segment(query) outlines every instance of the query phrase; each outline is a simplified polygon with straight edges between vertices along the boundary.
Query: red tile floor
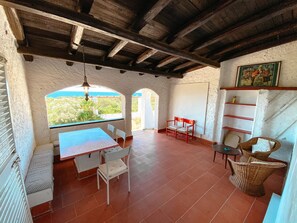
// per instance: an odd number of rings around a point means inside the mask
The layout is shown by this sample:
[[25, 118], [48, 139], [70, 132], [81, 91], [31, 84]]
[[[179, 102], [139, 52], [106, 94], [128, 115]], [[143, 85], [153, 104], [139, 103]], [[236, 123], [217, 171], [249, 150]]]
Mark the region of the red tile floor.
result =
[[73, 161], [64, 161], [54, 165], [54, 175], [55, 181], [53, 207], [53, 212], [34, 219], [34, 223], [44, 223], [51, 222], [55, 223], [66, 222], [72, 223], [113, 222], [141, 222], [146, 223], [187, 222], [233, 222], [249, 222], [253, 223], [262, 222], [272, 192], [281, 193], [285, 170], [276, 172], [268, 178], [265, 184], [266, 195], [259, 198], [249, 196], [238, 190], [229, 182], [230, 168], [224, 169], [224, 161], [218, 155], [215, 163], [212, 162], [213, 156], [213, 148], [194, 142], [187, 143], [169, 136], [151, 131], [144, 131], [136, 134], [129, 143], [133, 146], [133, 150], [130, 161], [131, 173], [131, 193], [128, 192], [126, 175], [112, 181], [110, 194], [111, 198], [110, 205], [106, 205], [106, 184], [101, 180], [101, 189], [97, 191], [96, 175], [82, 180], [77, 180]]

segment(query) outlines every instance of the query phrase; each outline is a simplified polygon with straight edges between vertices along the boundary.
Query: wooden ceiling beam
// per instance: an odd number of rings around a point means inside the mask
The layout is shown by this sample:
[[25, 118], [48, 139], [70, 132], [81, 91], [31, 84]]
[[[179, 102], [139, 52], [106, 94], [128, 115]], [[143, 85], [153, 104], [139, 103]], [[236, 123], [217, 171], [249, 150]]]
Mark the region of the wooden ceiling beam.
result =
[[[21, 23], [18, 15], [16, 9], [4, 6], [3, 8], [7, 18], [9, 25], [16, 40], [19, 46], [24, 46], [28, 45], [28, 43], [23, 29], [23, 25]], [[33, 56], [29, 55], [23, 55], [25, 60], [31, 62], [34, 60]]]
[[[148, 69], [140, 67], [134, 66], [129, 66], [118, 62], [110, 61], [100, 61], [98, 56], [95, 56], [86, 54], [85, 57], [85, 61], [87, 64], [91, 64], [96, 66], [100, 66], [114, 69], [131, 71], [150, 74], [153, 75], [165, 76], [166, 77], [183, 78], [183, 75], [179, 73], [175, 72], [166, 72], [154, 69]], [[40, 56], [53, 58], [57, 59], [61, 59], [66, 61], [83, 63], [82, 56], [82, 54], [78, 52], [74, 55], [70, 55], [66, 52], [61, 49], [57, 48], [47, 47], [42, 48], [24, 47], [22, 47], [22, 46], [18, 48], [18, 52], [22, 54], [26, 54]]]
[[[169, 44], [173, 43], [177, 38], [180, 38], [184, 36], [203, 25], [221, 11], [227, 7], [231, 4], [237, 0], [220, 0], [219, 4], [214, 4], [210, 7], [207, 9], [203, 11], [193, 19], [189, 21], [184, 25], [178, 29], [178, 31], [174, 33], [169, 35], [165, 38], [163, 39]], [[153, 55], [158, 51], [156, 51], [149, 49], [139, 56], [140, 58], [136, 59], [142, 62], [145, 59], [150, 58], [147, 56], [151, 56]], [[170, 56], [169, 56], [164, 65], [160, 65], [158, 66], [163, 66], [176, 60], [179, 58], [174, 59]], [[141, 59], [143, 58], [140, 57], [145, 56], [143, 54], [147, 55], [142, 61]]]
[[283, 44], [291, 42], [297, 40], [297, 33], [293, 33], [295, 34], [292, 34], [285, 36], [278, 37], [273, 40], [268, 41], [268, 40], [261, 44], [254, 44], [253, 47], [248, 47], [245, 49], [241, 49], [235, 52], [231, 53], [229, 53], [229, 55], [224, 56], [221, 61], [229, 60], [230, 59], [248, 54], [263, 50], [273, 47]]
[[131, 27], [132, 30], [138, 32], [148, 23], [154, 19], [172, 0], [157, 0], [153, 5], [149, 6], [147, 6], [143, 11], [142, 9], [142, 13], [139, 14], [134, 21], [134, 22]]
[[[24, 26], [25, 31], [29, 37], [33, 37], [44, 38], [56, 41], [65, 42], [63, 43], [68, 43], [70, 39], [70, 37], [66, 35], [50, 31], [32, 27]], [[89, 48], [99, 50], [106, 51], [110, 48], [108, 47], [110, 46], [99, 43], [96, 43], [88, 40], [84, 40], [84, 46]], [[118, 54], [118, 55], [126, 57], [130, 60], [131, 60], [137, 56], [137, 55], [128, 51], [121, 50]], [[155, 64], [157, 61], [151, 58], [150, 57], [147, 61], [147, 62]]]
[[173, 71], [181, 70], [181, 69], [194, 65], [195, 63], [191, 61], [187, 61], [187, 62], [181, 64], [175, 67], [174, 67]]
[[4, 7], [3, 8], [5, 13], [9, 24], [11, 29], [14, 36], [17, 41], [18, 45], [27, 45], [27, 44], [24, 32], [23, 27], [21, 23], [18, 15], [15, 9], [14, 8]]
[[[78, 49], [80, 43], [83, 35], [84, 29], [83, 27], [74, 25], [72, 26], [69, 48], [69, 53], [74, 54], [75, 54]], [[87, 15], [90, 11], [92, 7], [94, 0], [79, 0], [77, 11], [81, 13], [86, 13]]]
[[[143, 27], [157, 16], [162, 10], [164, 8], [173, 0], [158, 0], [156, 3], [151, 6], [147, 6], [143, 11], [143, 13], [141, 13], [134, 19], [134, 23], [127, 29], [132, 30], [135, 32], [139, 32]], [[122, 40], [118, 40], [111, 48], [108, 53], [107, 57], [112, 57], [120, 51], [124, 46], [128, 44], [128, 41]]]
[[217, 58], [222, 55], [231, 51], [245, 47], [245, 46], [253, 44], [257, 42], [274, 36], [276, 37], [282, 34], [295, 29], [296, 27], [297, 29], [297, 19], [294, 20], [285, 24], [283, 24], [275, 28], [270, 29], [263, 32], [246, 38], [230, 44], [228, 46], [224, 46], [222, 49], [211, 52], [208, 55], [213, 58]]
[[237, 0], [220, 0], [219, 2], [211, 5], [210, 7], [203, 11], [199, 13], [196, 17], [192, 19], [182, 26], [183, 27], [178, 28], [176, 32], [168, 36], [166, 42], [169, 44], [173, 42], [178, 38], [184, 37], [186, 35], [205, 24], [206, 23], [210, 20], [216, 15], [227, 7], [231, 4]]
[[75, 12], [48, 2], [42, 1], [33, 1], [11, 0], [0, 0], [0, 4], [6, 6], [11, 7], [31, 13], [36, 14], [43, 16], [63, 22], [74, 25], [81, 26], [86, 29], [109, 36], [120, 39], [129, 41], [129, 42], [160, 51], [166, 54], [173, 55], [184, 59], [189, 60], [202, 64], [217, 68], [221, 65], [216, 61], [211, 60], [207, 58], [174, 48], [169, 45], [132, 32], [122, 28], [117, 27], [111, 24], [106, 23], [102, 21], [91, 16]]
[[193, 44], [190, 51], [193, 51], [201, 49], [217, 42], [225, 38], [230, 36], [233, 33], [243, 29], [251, 26], [255, 26], [273, 18], [274, 17], [282, 14], [287, 11], [297, 7], [297, 1], [295, 0], [290, 0], [288, 1], [282, 1], [269, 8], [265, 10], [261, 10], [261, 11], [255, 14], [250, 16], [235, 24], [222, 30], [215, 34], [209, 37], [209, 36], [202, 40], [200, 40]]
[[164, 66], [178, 59], [178, 58], [173, 56], [169, 56], [159, 62], [156, 67], [158, 67], [159, 68]]
[[201, 69], [205, 67], [204, 65], [197, 65], [195, 66], [194, 66], [185, 70], [185, 71], [181, 73], [185, 74], [196, 70]]
[[159, 51], [156, 50], [154, 49], [149, 49], [147, 50], [137, 57], [136, 62], [138, 64], [144, 61]]

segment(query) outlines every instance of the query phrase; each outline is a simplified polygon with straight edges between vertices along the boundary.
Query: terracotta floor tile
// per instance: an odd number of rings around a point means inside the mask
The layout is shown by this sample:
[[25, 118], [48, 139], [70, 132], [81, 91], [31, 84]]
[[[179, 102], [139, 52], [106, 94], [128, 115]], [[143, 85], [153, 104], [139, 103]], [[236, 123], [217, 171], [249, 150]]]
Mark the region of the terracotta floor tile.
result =
[[253, 204], [253, 205], [245, 221], [245, 223], [261, 223], [263, 220], [268, 206], [261, 202], [256, 200]]
[[52, 202], [52, 207], [54, 211], [58, 209], [61, 209], [62, 207], [62, 196], [57, 196], [56, 198], [55, 196]]
[[77, 201], [78, 201], [84, 198], [82, 191], [81, 190], [77, 190], [66, 194], [62, 196], [62, 203], [63, 207], [67, 206], [76, 202]]
[[255, 197], [250, 196], [244, 193], [237, 189], [236, 190], [230, 197], [227, 201], [227, 204], [230, 206], [234, 209], [241, 213], [241, 214], [246, 216], [248, 213], [255, 199]]
[[194, 207], [192, 208], [191, 208], [189, 212], [188, 212], [177, 221], [179, 223], [206, 223], [210, 222], [210, 220], [199, 208], [195, 207]]
[[148, 217], [144, 219], [144, 223], [170, 223], [174, 222], [159, 210], [158, 210], [156, 211]]
[[49, 213], [45, 214], [39, 217], [33, 219], [33, 222], [36, 223], [52, 223], [52, 213]]
[[76, 213], [78, 216], [86, 212], [99, 206], [99, 205], [96, 200], [96, 198], [92, 195], [87, 197], [86, 197], [79, 201], [75, 203], [75, 207]]
[[210, 221], [213, 217], [219, 210], [224, 203], [225, 201], [225, 197], [217, 192], [209, 191], [198, 201], [195, 204], [186, 214], [186, 215], [190, 215], [192, 216], [196, 214], [191, 213], [194, 211], [195, 213], [198, 209], [199, 211], [198, 215], [199, 214], [200, 216], [200, 211], [203, 215], [203, 219], [207, 219]]
[[191, 177], [186, 173], [179, 175], [171, 180], [172, 181], [170, 181], [166, 184], [176, 192], [180, 192], [181, 190], [185, 189], [185, 187], [192, 183], [194, 180], [195, 179]]
[[52, 222], [55, 223], [63, 223], [70, 220], [75, 218], [76, 216], [74, 205], [69, 205], [71, 206], [68, 206], [53, 212], [52, 215]]
[[223, 206], [211, 222], [214, 223], [242, 223], [244, 220], [246, 215], [244, 215], [242, 214], [232, 207], [226, 204], [226, 205]]
[[96, 175], [79, 180], [76, 177], [75, 167], [72, 160], [54, 163], [54, 199], [52, 203], [54, 212], [34, 220], [34, 222], [62, 222], [73, 223], [84, 222], [88, 223], [97, 222], [177, 222], [217, 222], [223, 223], [230, 222], [261, 222], [264, 217], [272, 192], [281, 193], [285, 171], [278, 171], [270, 176], [264, 184], [266, 194], [262, 197], [250, 197], [234, 187], [229, 180], [230, 169], [224, 169], [224, 161], [217, 155], [216, 162], [212, 162], [213, 156], [213, 149], [196, 141], [192, 141], [188, 144], [181, 140], [177, 140], [173, 137], [168, 137], [163, 133], [157, 134], [152, 131], [142, 131], [134, 134], [133, 140], [128, 140], [133, 149], [130, 161], [131, 173], [131, 194], [127, 190], [127, 175], [122, 175], [119, 180], [113, 179], [110, 184], [110, 205], [106, 206], [106, 185], [101, 179], [99, 192], [97, 188]]
[[104, 222], [108, 219], [112, 217], [115, 213], [111, 206], [110, 205], [108, 206], [104, 204], [91, 210], [92, 211], [87, 212], [76, 219], [77, 222], [84, 223], [99, 223]]

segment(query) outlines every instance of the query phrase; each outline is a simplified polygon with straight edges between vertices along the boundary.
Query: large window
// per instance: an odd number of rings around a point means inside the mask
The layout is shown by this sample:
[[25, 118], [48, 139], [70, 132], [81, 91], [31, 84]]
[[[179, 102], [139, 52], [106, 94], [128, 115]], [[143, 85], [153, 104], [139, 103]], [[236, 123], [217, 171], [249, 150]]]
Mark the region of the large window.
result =
[[85, 101], [84, 93], [81, 87], [77, 86], [63, 89], [52, 93], [46, 96], [45, 100], [47, 105], [48, 123], [50, 127], [53, 127], [63, 125], [70, 125], [98, 121], [119, 119], [123, 117], [122, 113], [123, 97], [121, 94], [110, 89], [103, 87], [94, 87], [94, 86], [90, 89], [89, 100]]

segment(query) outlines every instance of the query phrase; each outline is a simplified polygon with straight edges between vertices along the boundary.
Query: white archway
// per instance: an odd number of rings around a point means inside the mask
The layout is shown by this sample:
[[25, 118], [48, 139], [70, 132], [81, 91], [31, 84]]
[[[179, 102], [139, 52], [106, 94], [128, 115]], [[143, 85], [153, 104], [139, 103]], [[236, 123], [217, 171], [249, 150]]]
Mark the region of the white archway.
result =
[[143, 88], [135, 92], [132, 96], [132, 110], [131, 108], [132, 113], [132, 117], [131, 121], [132, 125], [132, 131], [142, 130], [149, 129], [158, 129], [158, 125], [159, 103], [159, 95], [155, 92], [152, 90], [147, 88]]

